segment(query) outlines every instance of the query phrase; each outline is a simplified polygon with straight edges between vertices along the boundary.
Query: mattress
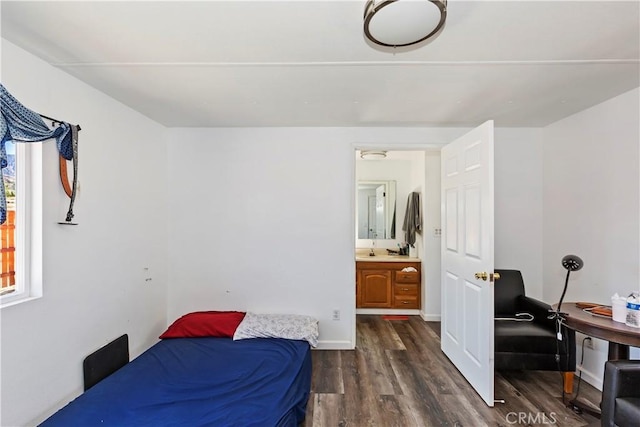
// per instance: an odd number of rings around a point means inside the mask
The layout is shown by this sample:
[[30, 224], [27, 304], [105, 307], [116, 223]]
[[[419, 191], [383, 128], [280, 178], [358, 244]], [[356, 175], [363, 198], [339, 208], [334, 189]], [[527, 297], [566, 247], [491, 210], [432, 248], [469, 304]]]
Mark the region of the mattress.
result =
[[180, 338], [162, 340], [134, 360], [81, 395], [44, 422], [42, 426], [258, 426], [297, 426], [304, 418], [311, 380], [311, 360], [309, 344], [304, 341], [277, 339], [250, 339], [234, 341], [230, 338]]

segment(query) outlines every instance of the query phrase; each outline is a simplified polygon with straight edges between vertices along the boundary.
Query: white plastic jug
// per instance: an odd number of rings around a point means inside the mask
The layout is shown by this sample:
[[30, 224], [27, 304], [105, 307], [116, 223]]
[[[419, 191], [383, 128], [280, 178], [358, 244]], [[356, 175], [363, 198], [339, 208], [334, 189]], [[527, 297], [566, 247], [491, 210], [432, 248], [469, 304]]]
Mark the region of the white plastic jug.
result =
[[612, 320], [616, 322], [626, 323], [627, 307], [627, 298], [619, 296], [617, 293], [612, 296], [611, 300], [612, 308]]

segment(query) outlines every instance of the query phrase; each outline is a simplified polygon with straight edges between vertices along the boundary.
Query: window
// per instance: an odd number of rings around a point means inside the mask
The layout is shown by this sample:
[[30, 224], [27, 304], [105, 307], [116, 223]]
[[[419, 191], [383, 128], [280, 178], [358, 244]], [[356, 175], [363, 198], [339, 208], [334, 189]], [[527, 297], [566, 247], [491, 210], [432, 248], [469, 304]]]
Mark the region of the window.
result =
[[0, 259], [2, 269], [0, 275], [0, 295], [6, 295], [15, 291], [15, 237], [16, 233], [15, 226], [16, 171], [15, 146], [14, 142], [10, 142], [5, 145], [7, 153], [7, 159], [8, 163], [7, 167], [3, 169], [5, 192], [7, 203], [7, 214], [5, 223], [0, 226], [0, 236], [1, 240]]
[[7, 221], [0, 227], [1, 247], [0, 304], [4, 307], [42, 296], [42, 161], [42, 143], [16, 143], [11, 142], [6, 144], [8, 166], [3, 170], [5, 190], [7, 197]]

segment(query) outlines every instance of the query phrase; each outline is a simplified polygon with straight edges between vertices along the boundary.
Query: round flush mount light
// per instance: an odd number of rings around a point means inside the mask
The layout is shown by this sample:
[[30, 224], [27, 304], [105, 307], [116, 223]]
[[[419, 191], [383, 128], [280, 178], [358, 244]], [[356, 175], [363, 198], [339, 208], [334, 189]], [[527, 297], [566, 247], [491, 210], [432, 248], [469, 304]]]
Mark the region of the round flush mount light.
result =
[[447, 14], [447, 0], [368, 0], [365, 6], [364, 21], [364, 32], [367, 38], [378, 45], [390, 47], [397, 47], [408, 46], [419, 43], [433, 36], [441, 29], [445, 22]]
[[362, 150], [360, 154], [360, 158], [367, 160], [377, 160], [386, 158], [388, 152], [384, 151], [372, 150]]

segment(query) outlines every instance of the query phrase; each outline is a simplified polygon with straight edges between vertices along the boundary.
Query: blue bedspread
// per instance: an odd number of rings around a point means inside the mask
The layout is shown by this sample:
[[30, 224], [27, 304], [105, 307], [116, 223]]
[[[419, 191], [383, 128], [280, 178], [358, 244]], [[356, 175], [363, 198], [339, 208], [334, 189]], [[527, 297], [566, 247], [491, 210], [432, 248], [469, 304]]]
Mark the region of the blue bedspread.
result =
[[308, 342], [279, 339], [253, 339], [234, 341], [229, 338], [181, 338], [161, 341], [125, 366], [90, 389], [45, 421], [42, 426], [227, 426], [296, 426], [303, 420], [311, 383], [311, 357]]

